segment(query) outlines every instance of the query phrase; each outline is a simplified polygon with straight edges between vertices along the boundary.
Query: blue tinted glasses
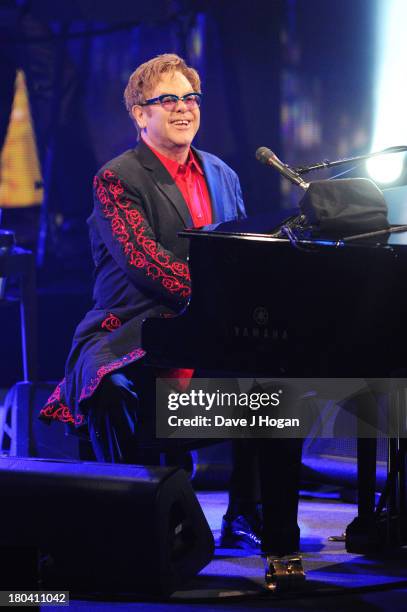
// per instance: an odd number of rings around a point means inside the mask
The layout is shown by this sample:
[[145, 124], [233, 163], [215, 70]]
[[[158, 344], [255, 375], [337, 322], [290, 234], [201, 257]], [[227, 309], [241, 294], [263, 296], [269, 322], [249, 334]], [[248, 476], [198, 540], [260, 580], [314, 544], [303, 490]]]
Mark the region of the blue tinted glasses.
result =
[[192, 92], [180, 97], [174, 94], [164, 94], [157, 97], [146, 100], [144, 103], [140, 104], [140, 106], [156, 105], [159, 104], [167, 111], [174, 111], [180, 99], [186, 106], [188, 110], [193, 110], [199, 107], [201, 103], [202, 95], [201, 93]]

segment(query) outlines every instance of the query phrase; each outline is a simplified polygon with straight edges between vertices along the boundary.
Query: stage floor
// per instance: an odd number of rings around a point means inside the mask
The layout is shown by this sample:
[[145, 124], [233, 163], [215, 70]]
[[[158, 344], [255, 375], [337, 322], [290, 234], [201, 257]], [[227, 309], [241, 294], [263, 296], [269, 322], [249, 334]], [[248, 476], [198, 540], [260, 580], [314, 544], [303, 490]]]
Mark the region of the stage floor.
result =
[[[384, 610], [407, 610], [407, 549], [401, 549], [399, 558], [372, 559], [346, 552], [344, 542], [329, 542], [328, 536], [341, 534], [346, 526], [356, 514], [356, 506], [329, 499], [303, 499], [300, 503], [301, 546], [307, 577], [306, 586], [301, 593], [276, 596], [268, 594], [263, 588], [263, 565], [260, 557], [246, 554], [242, 551], [216, 548], [214, 560], [182, 591], [175, 593], [168, 601], [130, 601], [131, 597], [122, 597], [121, 601], [71, 600], [69, 610], [93, 611], [102, 608], [116, 611], [135, 610], [154, 612], [186, 610], [194, 607], [197, 611], [266, 609], [298, 611], [309, 610], [343, 612], [371, 610], [379, 611]], [[202, 492], [197, 495], [217, 541], [219, 536], [222, 517], [227, 503], [227, 494], [223, 492]], [[47, 606], [44, 610], [55, 609]]]

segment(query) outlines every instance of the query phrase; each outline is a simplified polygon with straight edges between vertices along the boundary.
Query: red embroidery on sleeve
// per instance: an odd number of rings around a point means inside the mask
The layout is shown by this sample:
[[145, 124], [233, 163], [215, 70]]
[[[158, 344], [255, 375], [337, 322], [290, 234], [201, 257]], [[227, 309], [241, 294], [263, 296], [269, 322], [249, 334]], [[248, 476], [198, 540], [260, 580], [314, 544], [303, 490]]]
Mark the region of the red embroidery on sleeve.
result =
[[94, 185], [97, 196], [103, 207], [103, 213], [110, 221], [113, 234], [123, 246], [123, 250], [130, 265], [144, 270], [146, 274], [154, 280], [159, 280], [164, 288], [172, 294], [178, 294], [182, 297], [189, 297], [191, 289], [184, 281], [190, 281], [189, 269], [187, 264], [179, 261], [173, 261], [170, 255], [163, 250], [152, 238], [146, 235], [147, 227], [143, 216], [138, 210], [130, 208], [132, 204], [130, 200], [122, 197], [124, 189], [120, 181], [111, 170], [105, 170], [102, 177], [109, 183], [104, 186], [99, 177], [95, 176]]
[[[70, 408], [63, 402], [62, 395], [62, 386], [65, 382], [64, 378], [57, 386], [40, 412], [40, 417], [48, 419], [58, 420], [64, 423], [72, 423], [73, 425], [80, 426], [85, 424], [87, 418], [82, 414], [78, 414], [74, 415]], [[123, 356], [98, 368], [96, 374], [81, 390], [79, 401], [89, 398], [94, 392], [103, 378], [107, 374], [133, 362], [141, 358], [145, 355], [145, 351], [141, 348], [137, 348]]]
[[104, 320], [101, 324], [101, 327], [105, 329], [110, 332], [121, 327], [122, 323], [118, 317], [111, 313], [109, 313], [109, 314]]
[[40, 412], [40, 416], [51, 419], [58, 420], [64, 423], [71, 423], [77, 426], [84, 424], [84, 416], [79, 414], [75, 416], [73, 414], [69, 407], [62, 401], [61, 394], [61, 388], [65, 381], [64, 378], [56, 387], [52, 394], [48, 399], [46, 404]]

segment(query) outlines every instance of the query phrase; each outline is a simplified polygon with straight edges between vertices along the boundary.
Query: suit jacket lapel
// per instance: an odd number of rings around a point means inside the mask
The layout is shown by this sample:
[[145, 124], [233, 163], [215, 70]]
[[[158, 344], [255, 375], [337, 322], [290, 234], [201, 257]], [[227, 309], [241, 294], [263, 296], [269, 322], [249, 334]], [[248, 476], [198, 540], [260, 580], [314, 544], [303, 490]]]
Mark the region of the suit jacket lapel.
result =
[[186, 227], [193, 227], [192, 219], [187, 205], [180, 191], [174, 182], [172, 178], [164, 166], [150, 148], [141, 140], [137, 148], [138, 157], [141, 163], [144, 167], [152, 172], [152, 176], [158, 187], [166, 196], [172, 204], [181, 218]]
[[223, 220], [223, 204], [221, 199], [222, 193], [220, 186], [220, 167], [215, 163], [202, 151], [193, 148], [193, 150], [200, 162], [203, 169], [208, 188], [209, 193], [211, 200], [213, 216], [212, 223], [216, 223]]

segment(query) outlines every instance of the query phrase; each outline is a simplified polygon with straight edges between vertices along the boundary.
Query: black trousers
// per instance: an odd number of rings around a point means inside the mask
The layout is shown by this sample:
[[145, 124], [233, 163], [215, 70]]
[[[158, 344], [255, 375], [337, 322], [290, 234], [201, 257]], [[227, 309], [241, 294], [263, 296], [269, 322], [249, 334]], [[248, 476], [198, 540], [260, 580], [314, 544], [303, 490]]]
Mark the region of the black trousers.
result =
[[[263, 513], [262, 551], [266, 553], [278, 555], [290, 554], [299, 550], [300, 531], [297, 522], [302, 444], [302, 439], [293, 438], [287, 439], [278, 439], [235, 440], [234, 447], [231, 486], [232, 496], [243, 499], [252, 499], [257, 496], [257, 480], [260, 486], [260, 497]], [[179, 449], [181, 440], [156, 440], [155, 435], [155, 382], [156, 374], [152, 369], [135, 365], [106, 376], [95, 394], [87, 403], [89, 432], [94, 452], [98, 461], [125, 463], [148, 463], [153, 451]], [[196, 440], [196, 446], [202, 445], [202, 440]], [[194, 442], [188, 441], [191, 449]]]

